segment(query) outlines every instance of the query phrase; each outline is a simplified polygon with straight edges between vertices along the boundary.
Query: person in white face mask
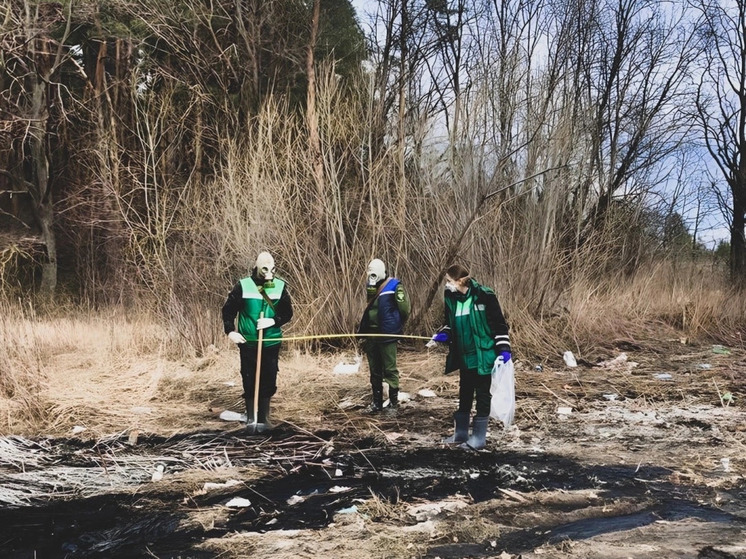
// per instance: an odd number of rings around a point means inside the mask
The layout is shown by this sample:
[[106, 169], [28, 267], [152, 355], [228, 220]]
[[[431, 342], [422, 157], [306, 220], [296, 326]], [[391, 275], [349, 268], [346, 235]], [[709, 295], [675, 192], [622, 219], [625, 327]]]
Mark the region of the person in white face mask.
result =
[[[446, 362], [446, 373], [459, 369], [459, 408], [454, 414], [454, 435], [445, 439], [445, 443], [464, 443], [469, 447], [479, 450], [485, 447], [491, 400], [490, 388], [492, 367], [497, 359], [501, 359], [506, 363], [511, 360], [511, 349], [508, 332], [508, 327], [495, 292], [471, 278], [466, 268], [458, 264], [450, 266], [446, 272], [444, 293], [445, 323], [426, 345], [431, 348], [437, 343], [449, 343], [449, 352]], [[476, 399], [476, 413], [472, 422], [472, 434], [469, 436], [469, 422], [471, 410]]]
[[[271, 253], [261, 251], [249, 276], [235, 284], [222, 308], [222, 316], [225, 332], [231, 341], [237, 344], [240, 355], [240, 367], [247, 412], [247, 425], [259, 433], [273, 428], [269, 419], [270, 401], [277, 389], [278, 358], [282, 337], [281, 326], [289, 322], [293, 315], [292, 304], [285, 281], [275, 275], [275, 263]], [[261, 358], [257, 417], [254, 419], [254, 395], [256, 376], [258, 334], [261, 329], [263, 338]]]
[[[394, 334], [402, 334], [411, 309], [409, 298], [399, 279], [387, 276], [384, 263], [379, 259], [373, 259], [368, 266], [366, 288], [367, 304], [357, 333]], [[372, 402], [368, 413], [380, 413], [383, 408], [383, 381], [389, 385], [389, 410], [395, 412], [398, 406], [399, 380], [399, 372], [397, 366], [397, 338], [376, 337], [365, 338], [364, 347], [369, 365]]]

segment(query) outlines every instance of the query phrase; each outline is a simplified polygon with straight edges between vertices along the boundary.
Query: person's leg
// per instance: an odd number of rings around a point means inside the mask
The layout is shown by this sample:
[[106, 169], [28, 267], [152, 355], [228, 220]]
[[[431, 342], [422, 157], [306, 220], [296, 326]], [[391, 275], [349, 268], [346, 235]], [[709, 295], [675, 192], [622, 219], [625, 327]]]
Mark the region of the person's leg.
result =
[[476, 374], [474, 380], [476, 398], [476, 417], [485, 417], [489, 416], [491, 404], [491, 395], [490, 391], [492, 378], [491, 375], [482, 375]]
[[478, 450], [483, 449], [486, 445], [486, 436], [488, 427], [491, 398], [490, 390], [491, 384], [491, 375], [477, 375], [475, 379], [476, 403], [476, 414], [473, 419], [472, 426], [472, 433], [466, 443], [471, 448]]
[[371, 389], [372, 391], [372, 400], [371, 405], [368, 411], [371, 413], [377, 413], [381, 411], [383, 402], [382, 394], [383, 370], [383, 362], [380, 350], [380, 344], [370, 342], [366, 342], [365, 349], [369, 367]]
[[243, 397], [245, 401], [247, 419], [247, 423], [254, 423], [253, 397], [255, 382], [257, 348], [248, 344], [238, 344], [240, 355], [240, 370], [242, 381], [243, 393]]
[[382, 365], [382, 374], [383, 378], [389, 387], [389, 397], [390, 407], [395, 408], [398, 404], [399, 380], [400, 375], [397, 366], [397, 342], [389, 342], [391, 343], [380, 344]]
[[463, 412], [470, 414], [474, 399], [475, 388], [478, 375], [476, 371], [477, 370], [461, 369], [459, 373], [459, 403], [458, 412]]
[[277, 390], [277, 376], [278, 370], [280, 344], [263, 348], [262, 355], [262, 360], [260, 372], [260, 379], [257, 424], [264, 424], [264, 431], [272, 428], [269, 417], [270, 409], [270, 402]]

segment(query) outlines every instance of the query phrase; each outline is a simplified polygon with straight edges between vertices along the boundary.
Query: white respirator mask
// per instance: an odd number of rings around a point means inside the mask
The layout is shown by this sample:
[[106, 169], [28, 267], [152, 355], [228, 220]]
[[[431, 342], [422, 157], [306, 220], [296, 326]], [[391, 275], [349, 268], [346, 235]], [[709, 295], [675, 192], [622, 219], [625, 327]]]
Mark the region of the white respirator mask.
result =
[[381, 281], [386, 278], [386, 272], [384, 263], [379, 259], [373, 259], [368, 266], [368, 273], [366, 289], [369, 297], [375, 296], [377, 292], [377, 284]]
[[458, 290], [455, 284], [449, 281], [445, 283], [445, 290], [451, 292], [457, 292]]
[[255, 265], [257, 279], [263, 279], [265, 282], [265, 287], [272, 287], [275, 270], [275, 263], [271, 254], [267, 252], [262, 252], [257, 257]]

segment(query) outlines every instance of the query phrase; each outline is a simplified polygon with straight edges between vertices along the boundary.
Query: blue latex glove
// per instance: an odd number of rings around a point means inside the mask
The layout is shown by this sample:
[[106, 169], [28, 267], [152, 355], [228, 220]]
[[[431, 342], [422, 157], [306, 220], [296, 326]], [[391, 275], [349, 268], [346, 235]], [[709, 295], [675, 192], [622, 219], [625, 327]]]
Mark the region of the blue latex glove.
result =
[[448, 343], [450, 339], [450, 333], [445, 330], [441, 330], [432, 336], [432, 338], [424, 345], [429, 349], [433, 348], [439, 343]]
[[498, 359], [502, 359], [503, 363], [508, 363], [511, 359], [511, 352], [507, 351], [502, 351], [498, 353]]
[[432, 338], [433, 341], [440, 343], [448, 343], [450, 339], [450, 336], [448, 332], [444, 331], [435, 334]]

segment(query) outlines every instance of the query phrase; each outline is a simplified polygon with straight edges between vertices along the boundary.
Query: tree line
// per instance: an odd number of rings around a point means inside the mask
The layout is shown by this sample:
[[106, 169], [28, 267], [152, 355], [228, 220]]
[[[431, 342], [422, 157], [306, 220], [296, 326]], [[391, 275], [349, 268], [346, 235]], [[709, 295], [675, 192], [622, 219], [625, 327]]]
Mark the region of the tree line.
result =
[[746, 2], [617, 0], [379, 0], [357, 15], [349, 0], [151, 0], [63, 1], [7, 0], [0, 9], [0, 287], [4, 294], [33, 292], [48, 300], [61, 291], [96, 306], [147, 298], [199, 347], [214, 339], [212, 309], [261, 248], [271, 250], [299, 296], [305, 326], [344, 329], [356, 320], [364, 262], [377, 256], [416, 286], [414, 324], [427, 322], [445, 268], [457, 258], [509, 291], [511, 299], [535, 314], [554, 306], [576, 278], [630, 277], [650, 260], [691, 253], [711, 213], [722, 212], [730, 230], [728, 262], [732, 282], [741, 283], [745, 270], [744, 213], [746, 209], [746, 45]]

